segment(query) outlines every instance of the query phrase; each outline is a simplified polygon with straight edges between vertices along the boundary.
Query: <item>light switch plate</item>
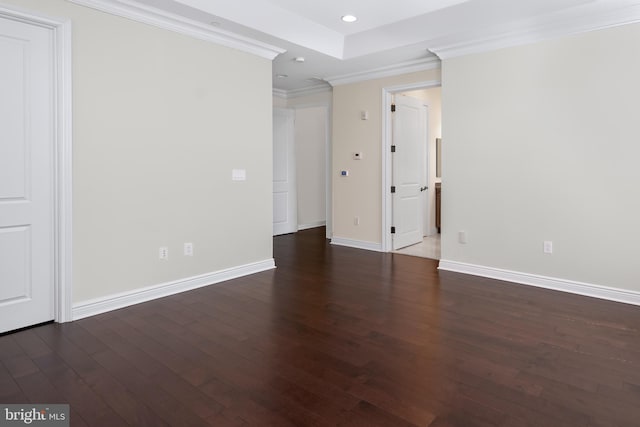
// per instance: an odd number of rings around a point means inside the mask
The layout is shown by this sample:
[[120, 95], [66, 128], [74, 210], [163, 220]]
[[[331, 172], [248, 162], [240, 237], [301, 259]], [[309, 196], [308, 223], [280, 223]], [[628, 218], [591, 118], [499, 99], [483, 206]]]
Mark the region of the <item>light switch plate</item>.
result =
[[245, 181], [246, 179], [246, 170], [244, 169], [233, 169], [232, 172], [232, 180], [235, 181]]

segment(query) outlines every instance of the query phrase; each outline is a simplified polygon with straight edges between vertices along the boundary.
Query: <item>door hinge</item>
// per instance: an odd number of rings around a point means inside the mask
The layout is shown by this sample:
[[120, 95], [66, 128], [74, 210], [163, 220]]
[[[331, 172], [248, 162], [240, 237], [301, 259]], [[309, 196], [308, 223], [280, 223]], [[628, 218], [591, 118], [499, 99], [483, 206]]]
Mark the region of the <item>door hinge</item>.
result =
[[396, 110], [396, 106], [395, 104], [391, 104], [391, 112], [395, 112]]
[[392, 226], [391, 229], [391, 234], [395, 234], [396, 233], [396, 229], [395, 226]]
[[391, 152], [394, 153], [396, 152], [396, 147], [395, 145], [391, 145]]
[[391, 186], [391, 193], [395, 193], [396, 191], [396, 186]]

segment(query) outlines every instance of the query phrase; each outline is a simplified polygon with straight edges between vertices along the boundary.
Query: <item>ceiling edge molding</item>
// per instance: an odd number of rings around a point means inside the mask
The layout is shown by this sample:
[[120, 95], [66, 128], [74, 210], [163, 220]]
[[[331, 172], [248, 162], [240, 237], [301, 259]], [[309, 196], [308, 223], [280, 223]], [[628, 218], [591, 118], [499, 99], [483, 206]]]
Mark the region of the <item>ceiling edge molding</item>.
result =
[[439, 68], [441, 63], [438, 57], [434, 56], [423, 59], [405, 62], [388, 66], [365, 71], [329, 77], [325, 78], [332, 86], [335, 86], [360, 82], [375, 79], [393, 76], [426, 70]]
[[199, 22], [171, 13], [128, 0], [66, 0], [72, 3], [91, 8], [104, 12], [175, 32], [198, 39], [210, 42], [252, 54], [271, 60], [286, 50], [254, 39], [211, 27]]
[[428, 49], [437, 55], [443, 60], [471, 54], [491, 51], [511, 47], [534, 43], [560, 37], [640, 22], [640, 4], [628, 7], [623, 7], [611, 12], [605, 13], [595, 11], [588, 14], [576, 16], [570, 19], [561, 19], [549, 20], [536, 25], [529, 25], [518, 30], [506, 30], [494, 35], [463, 42], [431, 47]]
[[322, 93], [327, 93], [332, 91], [332, 87], [327, 84], [319, 84], [303, 88], [290, 90], [286, 90], [275, 88], [273, 90], [273, 96], [280, 98], [287, 99], [297, 98], [310, 95]]
[[278, 98], [287, 99], [287, 95], [288, 91], [282, 89], [274, 88], [272, 90], [272, 94], [273, 96]]

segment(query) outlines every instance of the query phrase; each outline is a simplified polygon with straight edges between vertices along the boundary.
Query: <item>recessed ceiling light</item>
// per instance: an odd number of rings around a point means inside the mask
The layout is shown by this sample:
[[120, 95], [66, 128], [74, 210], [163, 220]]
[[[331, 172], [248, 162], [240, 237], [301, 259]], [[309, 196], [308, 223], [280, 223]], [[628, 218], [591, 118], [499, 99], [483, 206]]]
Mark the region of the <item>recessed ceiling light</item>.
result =
[[294, 60], [296, 62], [301, 63], [305, 62], [305, 58], [301, 56], [297, 57], [295, 57]]
[[341, 17], [341, 19], [343, 22], [352, 23], [356, 21], [357, 21], [358, 18], [356, 16], [352, 15], [345, 15]]
[[286, 74], [277, 74], [276, 77], [279, 78], [286, 78], [289, 76]]

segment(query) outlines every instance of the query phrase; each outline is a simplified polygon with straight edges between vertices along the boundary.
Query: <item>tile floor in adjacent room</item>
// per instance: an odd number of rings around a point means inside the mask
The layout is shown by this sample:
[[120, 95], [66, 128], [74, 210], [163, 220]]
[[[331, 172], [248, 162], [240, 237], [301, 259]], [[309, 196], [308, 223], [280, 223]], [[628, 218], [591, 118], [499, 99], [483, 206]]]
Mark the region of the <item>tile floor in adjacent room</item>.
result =
[[394, 251], [395, 253], [439, 260], [441, 256], [440, 244], [441, 240], [441, 236], [440, 234], [424, 237], [423, 242]]

